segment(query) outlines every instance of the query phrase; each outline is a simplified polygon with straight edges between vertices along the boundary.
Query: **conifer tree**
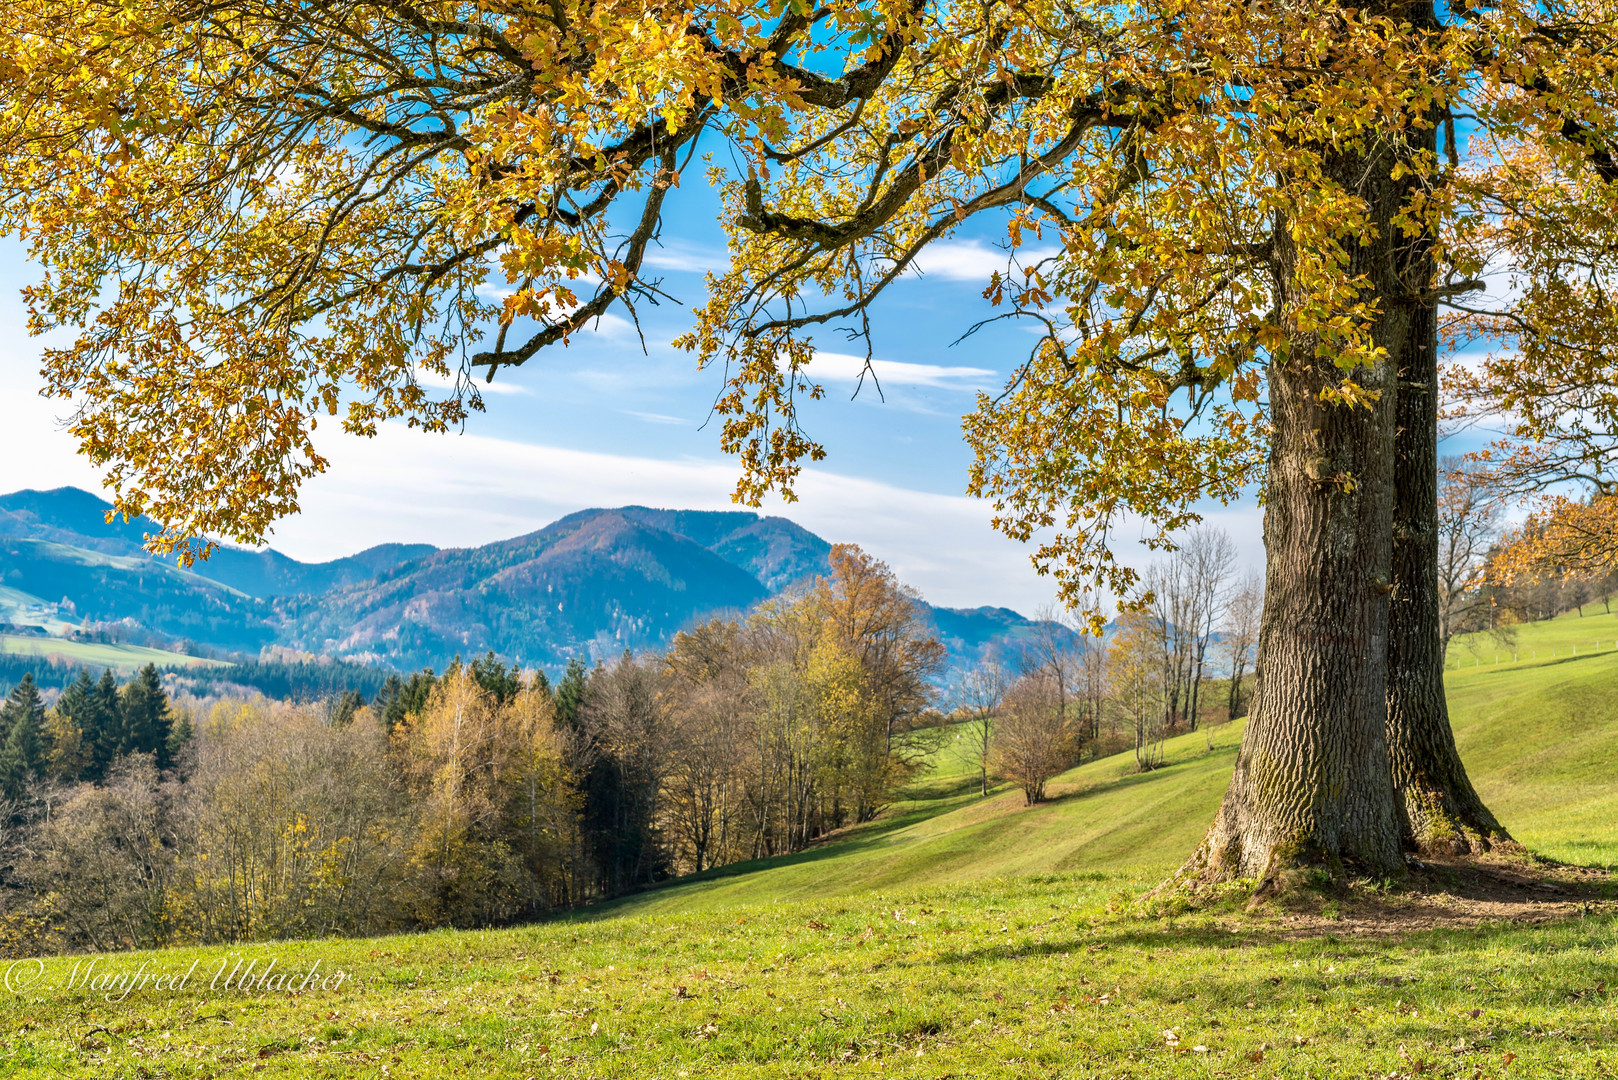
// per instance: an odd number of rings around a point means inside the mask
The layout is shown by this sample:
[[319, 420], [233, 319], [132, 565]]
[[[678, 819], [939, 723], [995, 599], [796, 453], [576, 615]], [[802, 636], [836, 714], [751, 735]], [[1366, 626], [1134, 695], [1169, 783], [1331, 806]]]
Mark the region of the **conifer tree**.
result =
[[405, 684], [398, 674], [390, 672], [372, 700], [372, 708], [378, 719], [385, 726], [391, 726], [389, 719], [390, 712], [403, 693]]
[[168, 740], [168, 752], [170, 761], [179, 761], [181, 753], [194, 736], [194, 727], [189, 710], [182, 709], [175, 712], [170, 734]]
[[86, 743], [91, 749], [90, 779], [101, 780], [112, 763], [127, 750], [128, 743], [117, 682], [111, 669], [106, 669], [98, 680], [90, 697], [85, 717], [80, 723]]
[[31, 674], [26, 673], [0, 709], [0, 729], [4, 730], [4, 743], [0, 745], [0, 794], [11, 799], [19, 799], [25, 794], [28, 783], [42, 774], [44, 763], [44, 730], [45, 709]]
[[408, 681], [395, 674], [390, 674], [373, 700], [372, 709], [385, 731], [393, 731], [406, 721], [407, 717], [420, 714], [426, 707], [437, 678], [432, 668], [410, 674]]
[[126, 745], [121, 752], [152, 753], [159, 768], [166, 768], [170, 762], [170, 739], [172, 723], [167, 696], [154, 666], [148, 663], [123, 690], [120, 697]]
[[355, 715], [364, 704], [362, 696], [356, 691], [348, 688], [331, 706], [329, 721], [333, 726], [342, 727], [351, 723]]
[[559, 722], [567, 727], [577, 728], [587, 688], [588, 673], [582, 659], [575, 657], [570, 660], [563, 677], [556, 689], [556, 711]]
[[508, 668], [491, 649], [482, 657], [475, 659], [470, 666], [470, 674], [483, 690], [493, 696], [498, 705], [503, 705], [514, 698], [522, 689], [520, 673], [515, 664]]
[[86, 720], [90, 716], [94, 686], [87, 669], [81, 668], [73, 681], [63, 690], [54, 708], [47, 716], [46, 725], [49, 746], [47, 752], [47, 771], [55, 778], [66, 781], [81, 780], [90, 768], [93, 756], [93, 744], [85, 729]]

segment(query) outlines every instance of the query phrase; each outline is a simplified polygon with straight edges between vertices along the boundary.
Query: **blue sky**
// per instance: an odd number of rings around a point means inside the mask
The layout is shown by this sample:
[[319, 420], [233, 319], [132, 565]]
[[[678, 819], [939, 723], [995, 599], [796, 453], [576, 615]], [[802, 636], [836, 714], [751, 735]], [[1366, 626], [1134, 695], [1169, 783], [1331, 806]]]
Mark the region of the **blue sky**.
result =
[[[688, 307], [642, 309], [647, 352], [621, 312], [565, 349], [548, 349], [519, 370], [501, 373], [485, 395], [487, 409], [460, 435], [434, 436], [398, 429], [368, 441], [332, 434], [319, 443], [333, 469], [306, 487], [303, 513], [277, 527], [273, 546], [301, 559], [329, 559], [384, 541], [421, 541], [443, 546], [474, 545], [530, 531], [579, 508], [628, 504], [707, 509], [728, 509], [735, 465], [718, 451], [717, 423], [703, 426], [722, 380], [718, 371], [698, 372], [692, 358], [666, 344], [688, 324]], [[835, 541], [855, 541], [883, 558], [932, 602], [953, 606], [1003, 604], [1031, 613], [1052, 600], [1052, 582], [1035, 574], [1024, 547], [991, 531], [989, 505], [962, 496], [970, 457], [959, 428], [978, 388], [997, 388], [1033, 342], [1029, 332], [1006, 324], [950, 347], [974, 319], [990, 311], [979, 294], [990, 272], [1004, 260], [988, 237], [964, 237], [931, 252], [920, 275], [888, 292], [873, 314], [874, 347], [883, 394], [869, 384], [851, 401], [863, 348], [829, 331], [818, 335], [823, 354], [813, 369], [829, 394], [806, 411], [805, 425], [831, 452], [828, 460], [804, 475], [798, 504], [766, 506]], [[56, 423], [66, 405], [38, 399], [37, 342], [26, 337], [18, 290], [35, 276], [17, 245], [0, 242], [0, 389], [7, 403], [0, 431], [0, 491], [72, 484], [96, 490], [99, 479]], [[665, 230], [665, 246], [651, 258], [669, 292], [692, 307], [702, 299], [702, 271], [723, 264], [714, 193], [687, 184]], [[1230, 531], [1249, 567], [1263, 560], [1257, 508], [1251, 505], [1212, 512], [1209, 520]]]

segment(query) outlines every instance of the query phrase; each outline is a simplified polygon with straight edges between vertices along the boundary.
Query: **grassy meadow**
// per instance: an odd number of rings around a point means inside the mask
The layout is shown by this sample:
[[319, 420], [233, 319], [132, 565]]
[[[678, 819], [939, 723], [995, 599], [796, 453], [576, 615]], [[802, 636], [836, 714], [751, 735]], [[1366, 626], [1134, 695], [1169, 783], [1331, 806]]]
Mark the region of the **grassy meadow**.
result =
[[[1169, 900], [1141, 900], [1196, 844], [1226, 784], [1241, 726], [1173, 739], [1164, 769], [1138, 776], [1128, 755], [1084, 763], [1053, 783], [1051, 801], [1031, 808], [1004, 786], [982, 798], [960, 742], [944, 742], [932, 770], [884, 817], [799, 855], [713, 871], [556, 922], [519, 929], [105, 955], [91, 978], [148, 975], [146, 986], [82, 982], [86, 957], [12, 963], [0, 999], [0, 1075], [192, 1077], [239, 1075], [414, 1077], [902, 1077], [907, 1078], [1300, 1077], [1610, 1078], [1618, 1074], [1618, 906], [1609, 876], [1574, 877], [1543, 896], [1563, 918], [1538, 926], [1534, 893], [1497, 917], [1463, 923], [1389, 892], [1392, 922], [1366, 922], [1328, 896], [1302, 916], [1280, 909], [1245, 915], [1236, 896], [1193, 911]], [[1521, 628], [1517, 664], [1463, 666], [1447, 676], [1457, 737], [1480, 790], [1508, 827], [1533, 850], [1560, 860], [1618, 867], [1618, 651], [1585, 650], [1582, 641], [1618, 637], [1618, 616], [1594, 615]], [[214, 971], [274, 961], [270, 979], [242, 988]], [[302, 975], [318, 962], [316, 982], [291, 990], [275, 973]], [[184, 987], [154, 986], [149, 975], [190, 971]]]
[[161, 668], [207, 665], [217, 662], [175, 652], [126, 644], [81, 642], [62, 639], [0, 634], [0, 653], [46, 658], [59, 657], [71, 664], [87, 666], [93, 670], [109, 668], [124, 674], [132, 673], [149, 663]]

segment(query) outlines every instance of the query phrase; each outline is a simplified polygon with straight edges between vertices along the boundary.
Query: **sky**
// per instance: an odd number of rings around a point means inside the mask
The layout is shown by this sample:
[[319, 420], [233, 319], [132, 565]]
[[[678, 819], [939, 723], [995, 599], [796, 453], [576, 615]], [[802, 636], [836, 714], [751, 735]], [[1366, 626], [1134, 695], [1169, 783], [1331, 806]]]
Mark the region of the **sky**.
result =
[[[729, 509], [738, 468], [719, 449], [718, 423], [708, 418], [723, 375], [697, 371], [692, 357], [668, 346], [702, 298], [702, 273], [724, 264], [723, 242], [715, 224], [717, 198], [688, 183], [649, 262], [684, 308], [667, 305], [641, 312], [646, 346], [620, 311], [566, 348], [547, 349], [520, 369], [503, 372], [485, 390], [486, 413], [473, 416], [461, 434], [431, 435], [388, 426], [372, 441], [320, 430], [317, 444], [332, 468], [305, 486], [301, 513], [278, 524], [270, 544], [295, 559], [325, 561], [386, 541], [471, 546], [526, 533], [578, 509], [635, 504], [664, 508]], [[1054, 582], [1034, 572], [1028, 548], [993, 531], [990, 505], [964, 496], [971, 456], [960, 429], [979, 389], [998, 389], [1034, 341], [1029, 331], [1007, 326], [952, 344], [971, 323], [991, 311], [979, 294], [990, 272], [1005, 261], [989, 237], [958, 238], [929, 253], [918, 275], [890, 291], [872, 312], [873, 343], [882, 393], [868, 383], [853, 397], [864, 348], [825, 331], [811, 372], [827, 388], [827, 400], [811, 404], [802, 418], [809, 433], [827, 446], [829, 458], [803, 475], [795, 504], [773, 500], [760, 511], [788, 517], [829, 540], [856, 542], [887, 562], [931, 603], [955, 607], [1003, 605], [1031, 614], [1053, 602]], [[72, 485], [99, 492], [100, 479], [59, 424], [69, 404], [38, 397], [40, 340], [28, 338], [19, 290], [38, 276], [18, 245], [0, 239], [0, 492]], [[1209, 508], [1208, 521], [1230, 532], [1247, 569], [1263, 565], [1259, 510], [1252, 505]], [[1137, 566], [1153, 557], [1138, 548]]]

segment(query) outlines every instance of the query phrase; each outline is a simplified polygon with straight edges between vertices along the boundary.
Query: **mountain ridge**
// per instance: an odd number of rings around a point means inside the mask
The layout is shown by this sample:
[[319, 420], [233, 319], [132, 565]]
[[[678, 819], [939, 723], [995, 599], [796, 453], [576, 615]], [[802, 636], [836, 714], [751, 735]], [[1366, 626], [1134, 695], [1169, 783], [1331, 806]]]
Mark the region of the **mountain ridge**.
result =
[[[112, 504], [83, 489], [64, 487], [45, 490], [27, 489], [0, 496], [0, 537], [49, 541], [111, 555], [144, 559], [160, 565], [170, 565], [144, 550], [144, 536], [161, 530], [160, 524], [144, 516], [127, 522], [117, 514], [109, 523], [104, 515], [112, 511]], [[304, 592], [314, 592], [366, 579], [388, 566], [433, 552], [433, 545], [385, 543], [339, 559], [313, 563], [300, 562], [269, 547], [258, 551], [226, 545], [218, 546], [197, 575], [261, 599]]]
[[[494, 651], [508, 660], [553, 668], [571, 660], [662, 646], [678, 631], [705, 619], [740, 615], [764, 599], [805, 583], [829, 571], [830, 542], [786, 518], [749, 511], [698, 511], [635, 506], [582, 509], [520, 536], [463, 549], [388, 542], [324, 563], [304, 563], [276, 551], [222, 547], [187, 571], [145, 552], [141, 540], [158, 526], [147, 519], [104, 521], [111, 504], [79, 488], [0, 494], [0, 621], [60, 635], [82, 626], [128, 625], [151, 639], [251, 654], [271, 645], [401, 667], [441, 666], [452, 656]], [[971, 662], [989, 649], [1012, 650], [1037, 624], [1007, 607], [955, 609], [925, 606], [955, 663]]]

